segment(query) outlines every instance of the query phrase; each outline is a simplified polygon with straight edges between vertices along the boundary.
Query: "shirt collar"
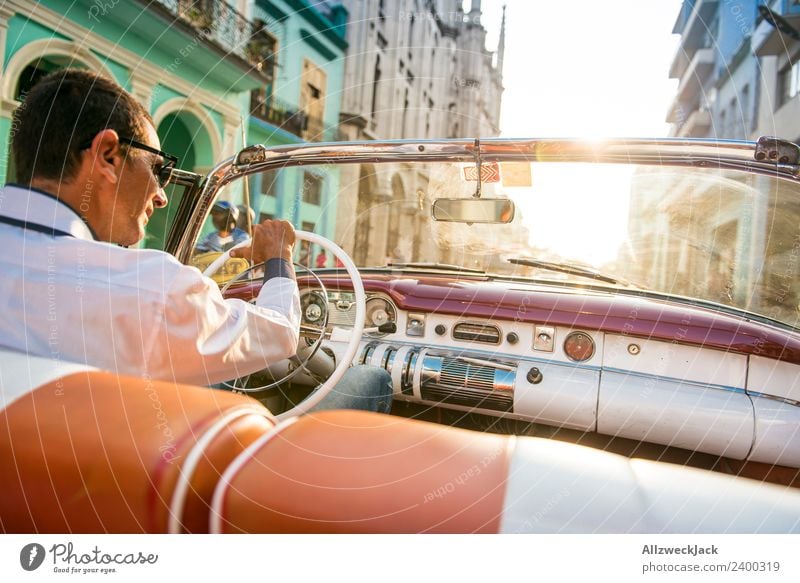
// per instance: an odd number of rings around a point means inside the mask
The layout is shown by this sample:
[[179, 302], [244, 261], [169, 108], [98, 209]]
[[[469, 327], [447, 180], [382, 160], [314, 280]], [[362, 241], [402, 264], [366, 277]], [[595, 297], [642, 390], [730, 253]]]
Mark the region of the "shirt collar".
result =
[[37, 224], [66, 232], [77, 238], [88, 240], [98, 240], [93, 231], [72, 208], [52, 194], [32, 187], [14, 184], [6, 184], [0, 197], [0, 215], [19, 220]]

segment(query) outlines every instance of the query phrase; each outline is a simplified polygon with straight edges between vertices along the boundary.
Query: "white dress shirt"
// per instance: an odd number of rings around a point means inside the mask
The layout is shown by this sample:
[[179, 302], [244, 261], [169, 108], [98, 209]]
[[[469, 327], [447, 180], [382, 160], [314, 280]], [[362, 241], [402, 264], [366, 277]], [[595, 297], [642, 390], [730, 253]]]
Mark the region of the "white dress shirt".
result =
[[296, 281], [282, 277], [270, 278], [262, 287], [254, 305], [235, 299], [224, 299], [215, 283], [193, 267], [183, 265], [172, 256], [159, 250], [129, 249], [98, 241], [76, 213], [49, 194], [8, 184], [0, 190], [0, 347], [72, 363], [83, 363], [116, 373], [195, 384], [211, 384], [248, 374], [296, 353], [301, 312]]

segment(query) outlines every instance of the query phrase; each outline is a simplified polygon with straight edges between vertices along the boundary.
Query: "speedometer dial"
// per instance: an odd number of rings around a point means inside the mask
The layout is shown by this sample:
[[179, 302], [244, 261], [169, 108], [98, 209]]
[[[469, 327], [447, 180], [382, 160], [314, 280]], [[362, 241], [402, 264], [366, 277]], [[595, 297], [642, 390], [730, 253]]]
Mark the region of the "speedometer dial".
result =
[[[388, 323], [396, 323], [397, 315], [396, 309], [392, 302], [385, 298], [381, 297], [370, 297], [366, 303], [366, 309], [365, 328], [376, 328]], [[386, 334], [376, 330], [365, 332], [371, 336], [383, 336]]]
[[315, 303], [310, 303], [306, 308], [305, 313], [305, 317], [307, 321], [312, 322], [317, 322], [321, 318], [322, 314], [322, 310], [320, 306]]
[[303, 316], [303, 320], [307, 323], [312, 324], [317, 324], [322, 321], [327, 307], [325, 303], [324, 299], [320, 293], [316, 291], [312, 291], [301, 296], [301, 308]]

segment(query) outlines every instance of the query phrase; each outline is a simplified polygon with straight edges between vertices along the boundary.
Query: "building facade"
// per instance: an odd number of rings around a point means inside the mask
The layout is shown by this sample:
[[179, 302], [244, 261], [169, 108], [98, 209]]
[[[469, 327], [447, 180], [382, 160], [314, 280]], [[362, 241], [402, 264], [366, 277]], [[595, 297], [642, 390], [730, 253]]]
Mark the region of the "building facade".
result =
[[759, 61], [751, 53], [751, 39], [758, 13], [756, 0], [689, 0], [684, 2], [676, 20], [673, 33], [681, 35], [679, 46], [668, 75], [679, 80], [678, 90], [666, 120], [672, 124], [672, 134], [681, 137], [711, 137], [723, 139], [749, 139], [755, 130], [761, 86]]
[[796, 0], [781, 0], [762, 3], [751, 43], [752, 52], [759, 60], [762, 72], [761, 78], [759, 111], [754, 135], [775, 135], [800, 143], [800, 3]]
[[[486, 50], [486, 30], [481, 23], [481, 1], [473, 0], [469, 12], [465, 13], [460, 0], [343, 0], [350, 17], [347, 29], [348, 51], [346, 59], [344, 88], [342, 93], [341, 132], [347, 140], [479, 138], [498, 135], [502, 92], [503, 32], [496, 52]], [[418, 167], [399, 164], [377, 170], [368, 164], [361, 164], [343, 174], [337, 214], [353, 220], [340, 220], [336, 232], [336, 241], [352, 254], [357, 263], [381, 265], [389, 261], [418, 261], [426, 259], [425, 249], [411, 247], [411, 237], [403, 237], [403, 233], [416, 233], [430, 217], [430, 197], [426, 172]], [[384, 213], [364, 212], [376, 202], [385, 202]]]
[[763, 135], [777, 136], [797, 142], [800, 138], [800, 0], [685, 0], [678, 15], [673, 32], [680, 35], [680, 43], [669, 73], [671, 78], [679, 79], [679, 88], [666, 119], [672, 125], [672, 135], [684, 137], [708, 137], [724, 139], [754, 139]]
[[[666, 120], [673, 124], [671, 134], [678, 137], [753, 140], [764, 134], [797, 141], [800, 136], [800, 66], [796, 65], [800, 52], [800, 1], [778, 0], [765, 3], [754, 0], [684, 0], [673, 31], [681, 35], [680, 44], [669, 72], [670, 77], [679, 79], [679, 88]], [[719, 187], [708, 186], [706, 193], [679, 181], [664, 180], [661, 188], [634, 189], [631, 193], [631, 215], [640, 218], [629, 226], [629, 247], [645, 251], [638, 263], [640, 270], [631, 277], [661, 285], [671, 282], [685, 290], [694, 285], [706, 286], [706, 297], [717, 296], [720, 302], [744, 305], [761, 301], [758, 290], [774, 286], [759, 286], [749, 279], [757, 272], [765, 283], [785, 279], [789, 286], [781, 297], [782, 309], [793, 310], [800, 295], [800, 272], [789, 248], [770, 248], [769, 240], [791, 240], [800, 225], [800, 205], [784, 201], [778, 209], [768, 180], [757, 176], [730, 182], [724, 194]], [[707, 261], [687, 262], [686, 257], [700, 257], [704, 251], [708, 254]], [[721, 256], [716, 249], [735, 249], [735, 255]]]
[[[248, 144], [258, 143], [273, 146], [312, 141], [336, 141], [340, 138], [338, 129], [345, 63], [347, 10], [339, 3], [310, 3], [305, 0], [255, 0], [251, 8], [251, 16], [263, 31], [271, 59], [263, 63], [271, 81], [251, 93]], [[298, 228], [332, 238], [337, 213], [336, 196], [339, 186], [339, 174], [337, 170], [309, 168], [291, 168], [257, 176], [250, 183], [250, 200], [257, 220], [276, 217], [289, 220]]]

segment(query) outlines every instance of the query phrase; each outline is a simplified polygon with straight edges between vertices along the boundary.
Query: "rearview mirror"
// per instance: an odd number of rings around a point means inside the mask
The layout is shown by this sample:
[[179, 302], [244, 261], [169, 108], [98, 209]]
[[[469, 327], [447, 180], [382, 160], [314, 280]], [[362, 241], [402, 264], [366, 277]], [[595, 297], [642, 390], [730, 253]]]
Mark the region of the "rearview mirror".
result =
[[484, 223], [509, 223], [513, 220], [515, 213], [514, 203], [510, 199], [464, 198], [443, 198], [435, 200], [432, 209], [433, 220], [447, 222]]

